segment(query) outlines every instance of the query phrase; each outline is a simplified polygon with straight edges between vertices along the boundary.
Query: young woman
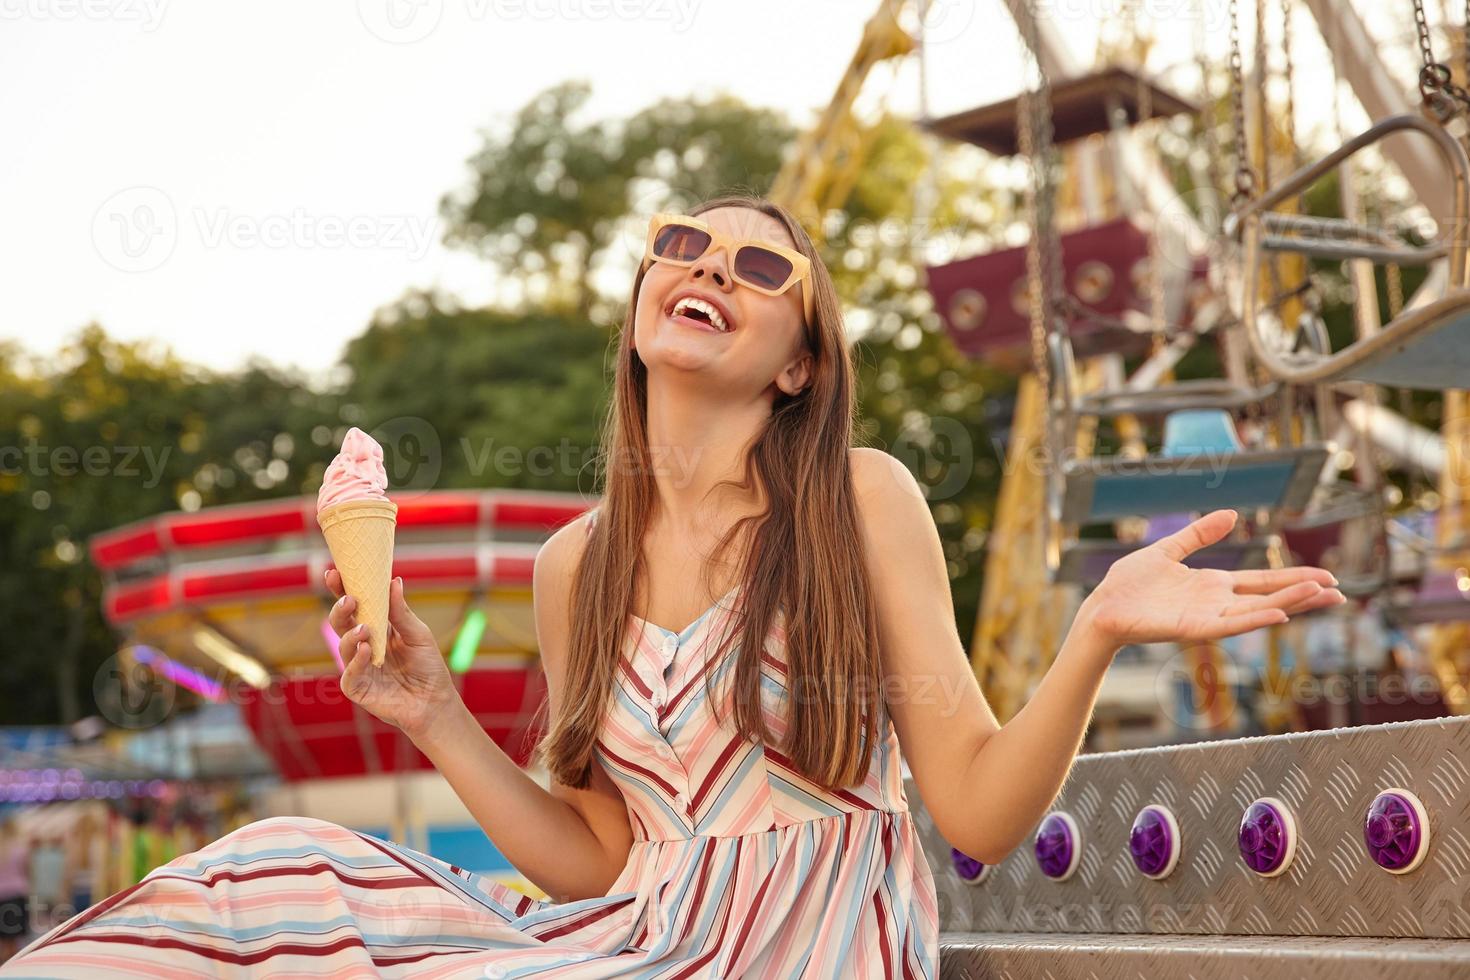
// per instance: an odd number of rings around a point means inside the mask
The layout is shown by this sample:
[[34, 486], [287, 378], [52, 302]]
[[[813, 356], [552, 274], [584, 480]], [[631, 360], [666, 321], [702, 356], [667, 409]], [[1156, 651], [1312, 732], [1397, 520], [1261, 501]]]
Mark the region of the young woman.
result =
[[618, 346], [604, 495], [596, 511], [558, 530], [539, 552], [534, 571], [535, 618], [549, 693], [549, 730], [538, 750], [553, 779], [545, 790], [489, 740], [458, 697], [437, 642], [392, 582], [387, 664], [375, 670], [351, 598], [330, 613], [347, 666], [340, 683], [349, 698], [406, 732], [442, 772], [502, 854], [552, 898], [541, 902], [413, 851], [319, 820], [280, 817], [251, 824], [167, 865], [47, 936], [17, 962], [19, 972], [56, 977], [104, 967], [114, 976], [273, 975], [463, 977], [936, 977], [937, 896], [903, 791], [903, 761], [944, 838], [990, 864], [1022, 842], [1058, 792], [1083, 735], [1105, 668], [1122, 643], [1223, 637], [1342, 601], [1328, 572], [1312, 568], [1230, 574], [1186, 569], [1183, 557], [1227, 534], [1236, 517], [1221, 510], [1119, 562], [1085, 602], [1052, 667], [1023, 711], [1002, 728], [986, 706], [956, 631], [942, 545], [920, 489], [907, 470], [885, 452], [852, 447], [853, 375], [836, 294], [811, 242], [786, 211], [758, 199], [719, 198], [682, 217], [656, 217]]

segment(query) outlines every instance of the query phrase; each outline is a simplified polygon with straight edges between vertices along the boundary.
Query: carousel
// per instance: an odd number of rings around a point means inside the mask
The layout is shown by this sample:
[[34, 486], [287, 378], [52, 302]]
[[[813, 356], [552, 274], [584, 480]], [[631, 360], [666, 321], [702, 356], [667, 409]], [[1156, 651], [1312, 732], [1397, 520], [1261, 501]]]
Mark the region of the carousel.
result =
[[[333, 599], [322, 580], [331, 558], [315, 519], [316, 497], [300, 497], [160, 515], [95, 536], [90, 557], [105, 577], [104, 614], [123, 639], [116, 671], [132, 714], [122, 724], [141, 727], [161, 708], [204, 702], [234, 705], [241, 725], [272, 763], [281, 782], [262, 800], [262, 811], [312, 815], [397, 840], [468, 868], [522, 884], [411, 741], [341, 695], [336, 637], [325, 620]], [[394, 497], [398, 513], [393, 575], [402, 576], [414, 610], [438, 637], [464, 701], [499, 747], [524, 767], [539, 734], [536, 715], [545, 698], [530, 594], [535, 555], [550, 533], [586, 510], [590, 502], [572, 493], [491, 490], [418, 492]]]

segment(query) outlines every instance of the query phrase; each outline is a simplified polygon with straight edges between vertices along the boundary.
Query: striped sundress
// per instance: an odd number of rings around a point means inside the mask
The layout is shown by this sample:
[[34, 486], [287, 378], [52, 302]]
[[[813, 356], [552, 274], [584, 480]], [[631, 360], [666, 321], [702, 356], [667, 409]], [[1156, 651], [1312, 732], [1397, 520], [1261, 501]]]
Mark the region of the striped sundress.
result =
[[[384, 977], [897, 978], [938, 976], [938, 913], [935, 887], [905, 797], [897, 736], [885, 711], [869, 773], [862, 785], [828, 793], [804, 779], [775, 748], [736, 737], [727, 703], [717, 724], [703, 686], [709, 670], [717, 698], [735, 665], [737, 642], [717, 661], [713, 656], [740, 593], [739, 585], [680, 633], [632, 617], [597, 755], [625, 796], [635, 839], [626, 866], [606, 896], [562, 903], [534, 900], [513, 889], [407, 848], [316, 819], [280, 816], [253, 823], [154, 870], [145, 879], [57, 927], [0, 970], [3, 977]], [[778, 612], [762, 656], [762, 700], [767, 723], [778, 738], [786, 728], [785, 630]]]

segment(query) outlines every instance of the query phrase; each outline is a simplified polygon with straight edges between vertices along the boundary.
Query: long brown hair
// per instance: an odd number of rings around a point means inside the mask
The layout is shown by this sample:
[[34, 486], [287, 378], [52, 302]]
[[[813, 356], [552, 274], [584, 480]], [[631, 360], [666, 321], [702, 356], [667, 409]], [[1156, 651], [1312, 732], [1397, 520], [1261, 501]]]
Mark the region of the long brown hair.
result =
[[[880, 670], [876, 621], [865, 566], [849, 462], [855, 401], [854, 376], [840, 306], [832, 280], [808, 234], [787, 210], [763, 198], [735, 194], [708, 200], [689, 211], [692, 216], [721, 207], [752, 208], [783, 222], [799, 251], [811, 260], [814, 313], [805, 337], [814, 362], [809, 384], [796, 395], [777, 394], [769, 419], [750, 447], [740, 480], [721, 481], [748, 492], [760, 487], [768, 506], [762, 513], [741, 518], [720, 541], [718, 555], [742, 538], [750, 541], [734, 593], [739, 597], [728, 639], [740, 642], [731, 688], [738, 734], [770, 743], [772, 735], [762, 719], [760, 656], [779, 608], [784, 614], [789, 719], [779, 750], [805, 778], [829, 790], [859, 783], [866, 777], [877, 732]], [[643, 561], [642, 543], [658, 498], [647, 436], [647, 369], [630, 344], [644, 269], [639, 269], [616, 348], [614, 392], [603, 427], [600, 468], [605, 486], [596, 521], [574, 578], [564, 710], [551, 723], [536, 752], [558, 783], [585, 789], [595, 748], [608, 709]]]

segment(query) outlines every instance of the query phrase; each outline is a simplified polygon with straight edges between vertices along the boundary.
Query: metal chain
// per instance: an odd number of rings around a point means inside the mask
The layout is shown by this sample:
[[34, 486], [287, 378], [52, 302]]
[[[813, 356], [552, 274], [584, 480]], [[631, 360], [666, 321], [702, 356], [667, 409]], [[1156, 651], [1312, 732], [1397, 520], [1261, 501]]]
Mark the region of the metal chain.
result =
[[1232, 82], [1232, 124], [1236, 155], [1236, 164], [1232, 204], [1236, 209], [1254, 196], [1256, 188], [1255, 176], [1251, 167], [1247, 140], [1244, 101], [1245, 84], [1239, 32], [1239, 0], [1229, 0], [1230, 35], [1230, 53], [1229, 60]]
[[1152, 90], [1145, 73], [1146, 49], [1142, 42], [1139, 25], [1140, 21], [1140, 8], [1143, 0], [1130, 0], [1126, 7], [1127, 13], [1126, 23], [1128, 36], [1133, 43], [1132, 55], [1137, 59], [1136, 97], [1137, 101], [1137, 120], [1140, 125], [1153, 117]]
[[1401, 269], [1397, 263], [1389, 263], [1386, 267], [1386, 282], [1390, 319], [1397, 318], [1402, 310], [1404, 303], [1404, 296]]
[[[1048, 360], [1046, 315], [1043, 310], [1046, 300], [1041, 270], [1039, 203], [1034, 174], [1028, 176], [1024, 190], [1025, 205], [1030, 226], [1027, 241], [1025, 259], [1028, 293], [1029, 321], [1033, 367], [1043, 391], [1047, 389], [1050, 379]], [[1027, 157], [1031, 167], [1035, 167], [1030, 117], [1034, 92], [1022, 92], [1021, 97], [1020, 114], [1023, 124], [1017, 136], [1021, 152]]]
[[[1281, 0], [1282, 26], [1282, 47], [1284, 59], [1284, 78], [1286, 90], [1285, 123], [1286, 131], [1291, 142], [1291, 162], [1293, 169], [1300, 164], [1300, 149], [1296, 139], [1296, 105], [1294, 95], [1294, 69], [1292, 21], [1292, 0]], [[1305, 198], [1305, 191], [1298, 200]]]
[[[1272, 157], [1275, 143], [1268, 96], [1268, 78], [1270, 69], [1267, 45], [1266, 0], [1256, 0], [1256, 27], [1254, 58], [1254, 72], [1256, 88], [1258, 135], [1261, 158], [1260, 180], [1263, 186], [1269, 188], [1272, 184]], [[1276, 293], [1282, 293], [1281, 262], [1279, 256], [1270, 256], [1265, 264], [1271, 290]]]
[[1422, 0], [1413, 0], [1415, 24], [1422, 62], [1424, 68], [1431, 68], [1436, 64], [1432, 52], [1431, 38], [1424, 7]]
[[1257, 94], [1260, 147], [1262, 156], [1260, 177], [1262, 186], [1269, 188], [1272, 184], [1271, 165], [1273, 145], [1267, 86], [1270, 67], [1266, 38], [1266, 0], [1256, 0], [1256, 32], [1254, 56], [1254, 70]]
[[[1213, 95], [1211, 81], [1211, 65], [1207, 56], [1204, 24], [1206, 20], [1205, 0], [1195, 0], [1194, 18], [1195, 22], [1193, 41], [1201, 80], [1202, 129], [1206, 158], [1205, 168], [1211, 191], [1210, 200], [1216, 202], [1224, 184], [1221, 163], [1222, 154], [1217, 131], [1217, 106]], [[1217, 224], [1212, 230], [1219, 231]]]
[[[1450, 68], [1445, 64], [1436, 60], [1433, 54], [1431, 36], [1422, 0], [1413, 0], [1415, 27], [1422, 65], [1419, 77], [1419, 88], [1423, 104], [1441, 124], [1470, 109], [1470, 95], [1464, 87], [1454, 82]], [[1466, 25], [1470, 28], [1470, 0], [1466, 2]], [[1470, 72], [1470, 49], [1466, 56], [1467, 72]]]
[[1042, 61], [1034, 7], [1028, 0], [1022, 6], [1021, 26], [1027, 61], [1035, 66], [1038, 81], [1035, 91], [1022, 92], [1019, 116], [1018, 143], [1029, 164], [1030, 176], [1025, 187], [1025, 197], [1030, 226], [1026, 256], [1027, 283], [1030, 294], [1030, 327], [1033, 365], [1043, 391], [1049, 390], [1048, 335], [1062, 280], [1060, 246], [1055, 234], [1052, 158], [1053, 133], [1051, 115], [1049, 80]]
[[[1284, 126], [1291, 149], [1289, 158], [1290, 166], [1293, 170], [1302, 164], [1301, 153], [1296, 131], [1297, 125], [1296, 105], [1294, 95], [1294, 66], [1292, 20], [1292, 0], [1281, 0], [1282, 26], [1282, 47], [1284, 62], [1284, 78], [1286, 89], [1286, 101], [1284, 117]], [[1305, 215], [1308, 211], [1306, 192], [1304, 188], [1296, 197], [1295, 209], [1298, 214]], [[1312, 272], [1309, 265], [1303, 258], [1300, 262], [1302, 282], [1310, 282]]]

